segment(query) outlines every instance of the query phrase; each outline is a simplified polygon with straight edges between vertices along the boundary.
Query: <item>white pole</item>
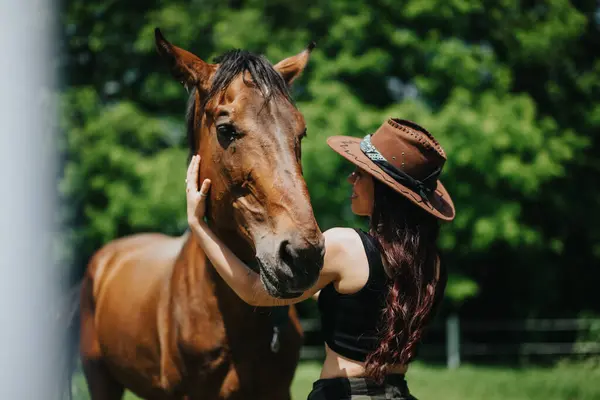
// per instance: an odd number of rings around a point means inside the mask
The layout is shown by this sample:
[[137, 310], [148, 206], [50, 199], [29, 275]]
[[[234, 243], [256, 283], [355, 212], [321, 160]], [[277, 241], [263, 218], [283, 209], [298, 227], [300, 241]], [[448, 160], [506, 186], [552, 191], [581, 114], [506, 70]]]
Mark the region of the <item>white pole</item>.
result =
[[53, 11], [59, 7], [51, 0], [1, 0], [0, 5], [0, 36], [2, 43], [0, 50], [0, 283], [0, 399], [38, 400], [43, 399], [53, 400], [58, 398], [61, 389], [58, 385], [61, 368], [56, 368], [56, 362], [61, 346], [55, 321], [60, 295], [57, 268], [52, 262], [51, 241], [54, 232], [52, 220], [54, 212], [56, 187], [54, 149], [56, 142], [53, 126], [55, 122], [54, 110], [47, 106], [54, 104], [48, 96], [54, 88], [53, 68], [57, 65], [54, 52], [55, 44]]
[[447, 319], [446, 327], [447, 339], [447, 367], [450, 369], [454, 369], [459, 367], [460, 363], [460, 334], [459, 319], [456, 314], [451, 314]]

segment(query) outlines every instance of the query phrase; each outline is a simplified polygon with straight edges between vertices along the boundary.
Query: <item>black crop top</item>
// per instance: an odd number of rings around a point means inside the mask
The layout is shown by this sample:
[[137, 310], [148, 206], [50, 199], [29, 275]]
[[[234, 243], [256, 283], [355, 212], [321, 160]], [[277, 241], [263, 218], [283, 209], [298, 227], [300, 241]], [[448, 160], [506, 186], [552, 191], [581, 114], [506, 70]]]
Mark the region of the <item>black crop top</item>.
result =
[[[338, 354], [353, 360], [364, 362], [369, 354], [377, 348], [380, 339], [377, 333], [380, 326], [381, 312], [384, 307], [390, 280], [385, 271], [379, 250], [373, 237], [360, 229], [356, 229], [363, 243], [369, 264], [369, 276], [365, 286], [356, 293], [348, 294], [342, 294], [336, 291], [332, 282], [321, 290], [318, 299], [321, 321], [321, 328], [324, 339], [328, 346]], [[442, 297], [447, 281], [446, 271], [442, 263], [439, 263], [439, 277], [433, 306], [428, 321], [433, 318]]]
[[333, 282], [322, 289], [318, 298], [318, 303], [320, 312], [322, 333], [325, 341], [330, 348], [339, 354], [354, 360], [364, 362], [368, 354], [376, 349], [379, 340], [377, 333], [380, 323], [381, 311], [385, 304], [387, 291], [388, 277], [385, 272], [379, 251], [372, 237], [362, 230], [356, 229], [364, 245], [369, 265], [369, 276], [365, 286], [357, 292], [350, 294], [342, 294], [336, 291]]

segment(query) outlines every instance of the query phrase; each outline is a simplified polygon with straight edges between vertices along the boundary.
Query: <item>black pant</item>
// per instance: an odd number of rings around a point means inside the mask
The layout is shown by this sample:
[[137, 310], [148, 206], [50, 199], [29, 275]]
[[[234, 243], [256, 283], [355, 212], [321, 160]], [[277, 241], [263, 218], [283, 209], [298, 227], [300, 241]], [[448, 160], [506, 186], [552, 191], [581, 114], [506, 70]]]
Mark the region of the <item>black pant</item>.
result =
[[397, 374], [387, 376], [382, 385], [378, 384], [367, 378], [338, 378], [320, 379], [314, 382], [313, 389], [309, 395], [307, 400], [407, 400], [418, 400], [409, 393], [408, 387], [403, 375]]

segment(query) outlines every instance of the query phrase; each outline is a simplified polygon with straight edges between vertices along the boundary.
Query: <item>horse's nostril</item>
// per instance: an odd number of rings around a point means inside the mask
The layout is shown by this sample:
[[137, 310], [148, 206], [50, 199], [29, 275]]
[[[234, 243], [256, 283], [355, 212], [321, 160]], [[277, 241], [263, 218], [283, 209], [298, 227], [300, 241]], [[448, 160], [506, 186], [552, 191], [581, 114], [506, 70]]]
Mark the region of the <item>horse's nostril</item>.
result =
[[317, 271], [322, 267], [324, 256], [324, 243], [321, 241], [316, 244], [311, 243], [299, 237], [294, 240], [285, 240], [281, 242], [280, 249], [280, 256], [285, 263], [293, 269], [297, 267], [302, 268], [303, 272], [311, 273]]
[[313, 285], [317, 280], [324, 261], [324, 240], [307, 240], [304, 236], [297, 234], [292, 234], [280, 242], [278, 248], [279, 261], [276, 266], [271, 272], [271, 277], [276, 280], [279, 287], [278, 289], [281, 293], [294, 294], [302, 293]]
[[291, 245], [289, 240], [283, 240], [280, 245], [280, 249], [279, 250], [282, 261], [291, 266], [294, 264], [294, 260], [296, 257], [295, 253], [294, 255], [294, 250]]

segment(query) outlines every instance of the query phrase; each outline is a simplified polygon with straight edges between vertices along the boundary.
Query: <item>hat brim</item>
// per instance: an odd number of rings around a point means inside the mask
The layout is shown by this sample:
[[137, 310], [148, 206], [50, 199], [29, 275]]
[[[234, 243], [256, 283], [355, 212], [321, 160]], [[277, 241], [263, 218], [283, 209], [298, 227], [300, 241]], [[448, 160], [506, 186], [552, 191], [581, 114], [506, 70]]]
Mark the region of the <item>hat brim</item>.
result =
[[388, 175], [364, 154], [360, 148], [361, 139], [354, 137], [337, 135], [329, 137], [326, 142], [333, 150], [377, 179], [405, 197], [418, 206], [442, 220], [449, 221], [453, 220], [455, 216], [455, 208], [452, 199], [442, 183], [438, 179], [436, 188], [428, 200], [424, 201], [419, 194], [399, 183]]

